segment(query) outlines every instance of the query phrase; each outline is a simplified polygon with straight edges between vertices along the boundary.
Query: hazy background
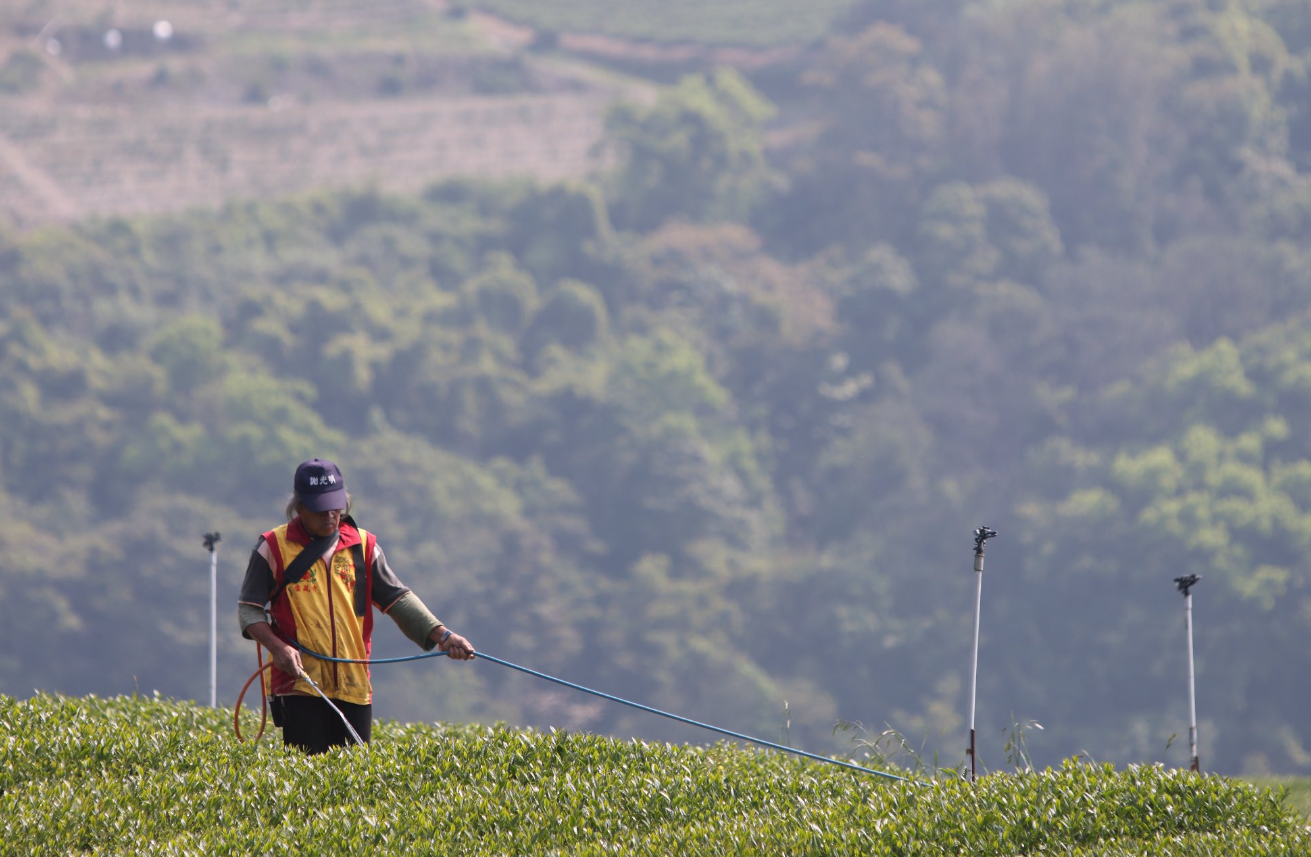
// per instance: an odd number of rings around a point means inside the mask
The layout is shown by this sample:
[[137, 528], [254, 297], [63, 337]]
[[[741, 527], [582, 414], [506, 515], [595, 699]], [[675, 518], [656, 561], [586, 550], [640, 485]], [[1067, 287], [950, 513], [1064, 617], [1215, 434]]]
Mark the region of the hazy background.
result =
[[[1194, 594], [1202, 766], [1229, 774], [1311, 773], [1311, 574], [1311, 179], [1311, 4], [1300, 0], [721, 2], [220, 0], [179, 2], [8, 0], [0, 9], [0, 542], [0, 693], [148, 693], [208, 701], [209, 559], [200, 537], [219, 530], [219, 703], [230, 706], [256, 661], [236, 630], [234, 599], [256, 535], [278, 523], [295, 464], [314, 455], [335, 459], [398, 572], [443, 619], [489, 653], [658, 707], [816, 752], [855, 752], [889, 725], [944, 766], [964, 758], [976, 526], [996, 527], [984, 577], [978, 716], [981, 763], [1004, 769], [1013, 723], [1040, 722], [1024, 736], [1038, 765], [1079, 753], [1100, 761], [1187, 764], [1186, 650], [1177, 575], [1203, 574]], [[405, 720], [471, 719], [698, 743], [713, 737], [483, 663], [377, 667], [377, 715]], [[414, 650], [380, 618], [375, 654]]]

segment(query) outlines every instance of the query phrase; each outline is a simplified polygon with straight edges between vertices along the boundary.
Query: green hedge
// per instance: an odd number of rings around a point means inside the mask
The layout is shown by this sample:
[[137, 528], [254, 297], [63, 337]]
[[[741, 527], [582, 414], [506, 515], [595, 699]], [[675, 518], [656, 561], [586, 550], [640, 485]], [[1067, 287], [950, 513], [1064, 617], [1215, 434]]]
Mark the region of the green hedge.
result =
[[425, 853], [492, 854], [838, 854], [897, 855], [1134, 854], [1306, 854], [1311, 847], [1309, 829], [1270, 792], [1225, 779], [1145, 766], [1123, 770], [1068, 761], [1059, 769], [1024, 775], [990, 775], [973, 785], [953, 777], [929, 784], [891, 783], [834, 767], [727, 746], [697, 747], [622, 742], [588, 735], [532, 732], [474, 726], [378, 724], [373, 745], [310, 758], [285, 750], [267, 735], [261, 744], [237, 744], [231, 733], [231, 711], [145, 698], [74, 698], [41, 694], [25, 701], [0, 696], [0, 846], [4, 854]]

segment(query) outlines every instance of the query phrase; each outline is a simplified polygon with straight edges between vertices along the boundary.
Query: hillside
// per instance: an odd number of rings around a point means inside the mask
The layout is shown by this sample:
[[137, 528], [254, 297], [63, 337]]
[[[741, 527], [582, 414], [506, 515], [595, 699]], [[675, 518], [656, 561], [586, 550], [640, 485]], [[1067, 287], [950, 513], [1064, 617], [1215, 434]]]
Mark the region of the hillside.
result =
[[732, 746], [692, 747], [626, 742], [578, 734], [464, 726], [380, 724], [367, 751], [352, 749], [312, 758], [285, 752], [267, 738], [258, 746], [237, 744], [230, 734], [229, 711], [143, 698], [81, 699], [42, 695], [21, 702], [0, 695], [0, 811], [5, 833], [0, 853], [132, 853], [140, 855], [342, 853], [381, 848], [389, 853], [530, 854], [730, 854], [997, 855], [1047, 852], [1074, 855], [1294, 855], [1311, 848], [1311, 830], [1269, 792], [1231, 781], [1148, 767], [1125, 770], [1071, 763], [1039, 773], [987, 776], [974, 785], [951, 778], [928, 784], [893, 784], [834, 767], [748, 752]]
[[[826, 753], [852, 750], [851, 721], [959, 765], [975, 709], [984, 770], [1002, 769], [1006, 736], [1025, 723], [1039, 768], [1076, 755], [1120, 765], [1189, 764], [1184, 614], [1174, 578], [1201, 574], [1193, 601], [1199, 752], [1203, 769], [1243, 777], [1311, 774], [1311, 648], [1311, 96], [1311, 5], [1303, 2], [862, 0], [843, 12], [840, 27], [774, 64], [631, 77], [569, 55], [576, 35], [498, 21], [466, 5], [295, 0], [179, 3], [166, 45], [152, 31], [163, 3], [112, 9], [5, 4], [2, 122], [25, 226], [0, 228], [0, 548], [0, 691], [208, 698], [209, 567], [200, 534], [219, 530], [219, 695], [228, 702], [252, 666], [230, 612], [256, 535], [280, 523], [295, 463], [319, 455], [342, 465], [361, 525], [376, 533], [400, 579], [481, 650], [672, 712]], [[379, 717], [555, 728], [683, 743], [685, 730], [496, 672], [401, 667], [376, 674]], [[533, 164], [500, 144], [549, 152], [556, 139], [597, 160], [567, 180], [419, 176], [434, 153]], [[972, 699], [973, 531], [994, 527], [982, 597], [977, 707]], [[163, 211], [104, 218], [77, 215], [135, 194]], [[754, 49], [723, 43], [659, 45], [672, 58]], [[408, 654], [408, 642], [380, 617], [375, 653]], [[207, 178], [226, 163], [225, 187], [255, 196], [218, 206]], [[366, 184], [342, 188], [322, 177], [355, 171]], [[643, 93], [601, 111], [606, 91]], [[483, 112], [506, 125], [482, 134]], [[71, 222], [45, 221], [66, 202]]]
[[[280, 193], [369, 184], [388, 190], [414, 191], [441, 177], [530, 175], [549, 180], [584, 176], [601, 165], [592, 151], [599, 139], [603, 109], [630, 86], [576, 63], [555, 60], [525, 50], [532, 34], [485, 17], [451, 13], [443, 3], [402, 2], [351, 4], [322, 1], [308, 4], [224, 4], [221, 14], [207, 13], [203, 4], [135, 4], [107, 14], [94, 3], [28, 3], [0, 9], [0, 223], [23, 226], [88, 217], [179, 210]], [[167, 38], [157, 37], [156, 22], [167, 22]]]

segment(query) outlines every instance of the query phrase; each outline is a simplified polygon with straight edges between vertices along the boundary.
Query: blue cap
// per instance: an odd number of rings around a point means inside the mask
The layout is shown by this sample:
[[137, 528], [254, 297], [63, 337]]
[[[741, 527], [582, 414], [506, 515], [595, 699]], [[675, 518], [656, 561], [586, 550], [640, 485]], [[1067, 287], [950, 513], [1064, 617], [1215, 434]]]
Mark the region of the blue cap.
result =
[[332, 510], [344, 510], [347, 506], [346, 490], [344, 480], [336, 464], [328, 460], [316, 458], [298, 465], [294, 479], [294, 493], [307, 510], [321, 512]]

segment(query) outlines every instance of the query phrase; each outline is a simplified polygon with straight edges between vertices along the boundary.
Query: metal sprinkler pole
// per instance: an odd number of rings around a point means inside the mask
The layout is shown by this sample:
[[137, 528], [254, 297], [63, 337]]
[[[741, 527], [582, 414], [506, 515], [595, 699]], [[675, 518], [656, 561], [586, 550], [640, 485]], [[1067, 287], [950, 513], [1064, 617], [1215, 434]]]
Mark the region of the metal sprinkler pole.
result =
[[971, 781], [975, 780], [977, 767], [975, 719], [980, 628], [982, 575], [984, 562], [984, 544], [988, 538], [997, 537], [997, 532], [985, 526], [981, 526], [975, 530], [975, 548], [974, 571], [976, 575], [976, 593], [974, 615], [974, 630], [970, 690], [969, 717], [969, 747], [967, 752], [970, 758], [970, 773]]
[[1175, 578], [1174, 582], [1179, 591], [1183, 593], [1185, 601], [1185, 619], [1188, 653], [1188, 684], [1190, 725], [1189, 732], [1189, 742], [1191, 759], [1190, 771], [1199, 772], [1200, 768], [1197, 746], [1194, 657], [1193, 652], [1192, 611], [1190, 588], [1200, 581], [1200, 575], [1189, 575], [1184, 577]]
[[204, 545], [209, 551], [211, 556], [210, 567], [210, 647], [209, 651], [210, 661], [210, 707], [217, 708], [217, 554], [216, 545], [220, 538], [219, 532], [215, 531], [204, 535]]

